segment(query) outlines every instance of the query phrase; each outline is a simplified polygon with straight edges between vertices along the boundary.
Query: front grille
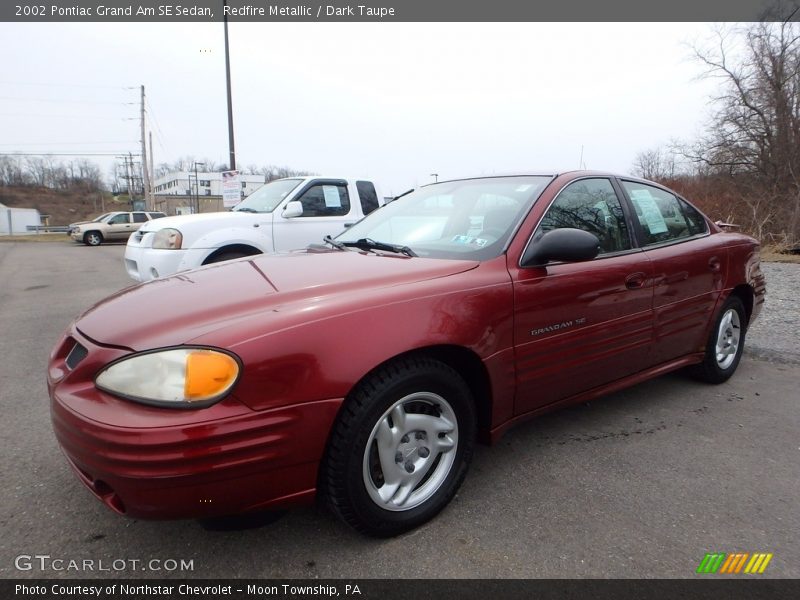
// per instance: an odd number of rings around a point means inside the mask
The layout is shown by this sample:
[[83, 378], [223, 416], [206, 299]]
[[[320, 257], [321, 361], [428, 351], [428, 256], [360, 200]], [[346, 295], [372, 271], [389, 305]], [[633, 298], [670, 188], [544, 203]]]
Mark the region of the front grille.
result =
[[75, 344], [67, 356], [65, 362], [67, 367], [72, 370], [87, 356], [88, 350], [80, 344], [76, 342]]

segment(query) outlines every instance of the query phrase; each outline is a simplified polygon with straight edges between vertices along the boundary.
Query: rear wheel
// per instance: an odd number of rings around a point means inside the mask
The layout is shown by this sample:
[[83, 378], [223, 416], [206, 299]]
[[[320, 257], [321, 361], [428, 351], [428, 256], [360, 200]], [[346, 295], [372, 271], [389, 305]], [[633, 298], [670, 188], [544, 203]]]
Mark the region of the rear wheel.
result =
[[349, 397], [334, 428], [322, 470], [321, 486], [331, 508], [340, 518], [361, 532], [380, 537], [396, 535], [418, 526], [433, 517], [450, 502], [465, 477], [474, 447], [475, 417], [471, 394], [463, 379], [449, 366], [428, 358], [400, 359], [377, 371], [360, 385]]
[[96, 231], [89, 231], [84, 234], [83, 240], [86, 245], [92, 246], [96, 246], [100, 245], [103, 241], [103, 236], [100, 232]]
[[737, 368], [740, 361], [744, 346], [747, 320], [745, 308], [741, 300], [735, 296], [731, 296], [725, 301], [713, 327], [707, 343], [704, 361], [693, 369], [693, 373], [697, 378], [710, 383], [721, 383], [729, 379]]

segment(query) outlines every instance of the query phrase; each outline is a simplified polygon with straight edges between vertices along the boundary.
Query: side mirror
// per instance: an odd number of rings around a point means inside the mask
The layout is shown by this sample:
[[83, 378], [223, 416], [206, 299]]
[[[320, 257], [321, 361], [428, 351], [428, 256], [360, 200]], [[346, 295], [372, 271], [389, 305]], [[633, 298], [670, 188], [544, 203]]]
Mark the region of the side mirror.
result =
[[598, 255], [600, 248], [600, 242], [596, 235], [582, 230], [571, 228], [552, 229], [537, 239], [532, 240], [526, 249], [521, 260], [521, 267], [530, 267], [543, 266], [552, 261], [575, 262], [591, 260]]
[[282, 217], [287, 219], [294, 218], [302, 216], [303, 212], [303, 207], [301, 202], [297, 201], [289, 201], [286, 205], [282, 213]]

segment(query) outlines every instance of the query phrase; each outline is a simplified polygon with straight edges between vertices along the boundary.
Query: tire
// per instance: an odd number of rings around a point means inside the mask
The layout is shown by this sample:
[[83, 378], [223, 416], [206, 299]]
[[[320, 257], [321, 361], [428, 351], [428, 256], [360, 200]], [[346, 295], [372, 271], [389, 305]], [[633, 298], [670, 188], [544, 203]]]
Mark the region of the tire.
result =
[[692, 374], [697, 378], [708, 383], [717, 384], [727, 381], [737, 369], [744, 348], [747, 320], [745, 308], [741, 300], [735, 296], [731, 296], [726, 300], [721, 309], [712, 329], [707, 343], [703, 362], [692, 368]]
[[83, 237], [83, 241], [86, 245], [91, 246], [99, 246], [104, 240], [103, 236], [100, 232], [96, 231], [90, 231], [85, 233]]
[[218, 254], [214, 255], [208, 259], [202, 264], [206, 265], [209, 264], [213, 264], [244, 257], [254, 255], [241, 251], [235, 251], [225, 251]]
[[421, 357], [400, 359], [378, 369], [357, 387], [347, 398], [334, 427], [322, 465], [320, 479], [321, 494], [335, 515], [360, 532], [377, 537], [390, 537], [415, 528], [438, 514], [452, 499], [463, 481], [473, 454], [476, 425], [474, 405], [469, 388], [455, 370], [436, 360]]

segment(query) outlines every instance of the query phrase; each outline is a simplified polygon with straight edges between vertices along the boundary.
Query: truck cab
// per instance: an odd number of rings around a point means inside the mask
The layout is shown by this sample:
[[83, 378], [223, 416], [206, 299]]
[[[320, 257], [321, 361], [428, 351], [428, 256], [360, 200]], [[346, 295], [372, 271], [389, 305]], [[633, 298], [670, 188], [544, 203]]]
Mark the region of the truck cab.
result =
[[326, 235], [334, 236], [380, 206], [383, 202], [372, 181], [358, 178], [310, 176], [280, 179], [267, 183], [245, 199], [230, 211], [168, 217], [147, 223], [129, 239], [125, 255], [125, 268], [132, 279], [142, 282], [209, 264], [246, 256], [302, 248], [312, 243], [320, 243]]

